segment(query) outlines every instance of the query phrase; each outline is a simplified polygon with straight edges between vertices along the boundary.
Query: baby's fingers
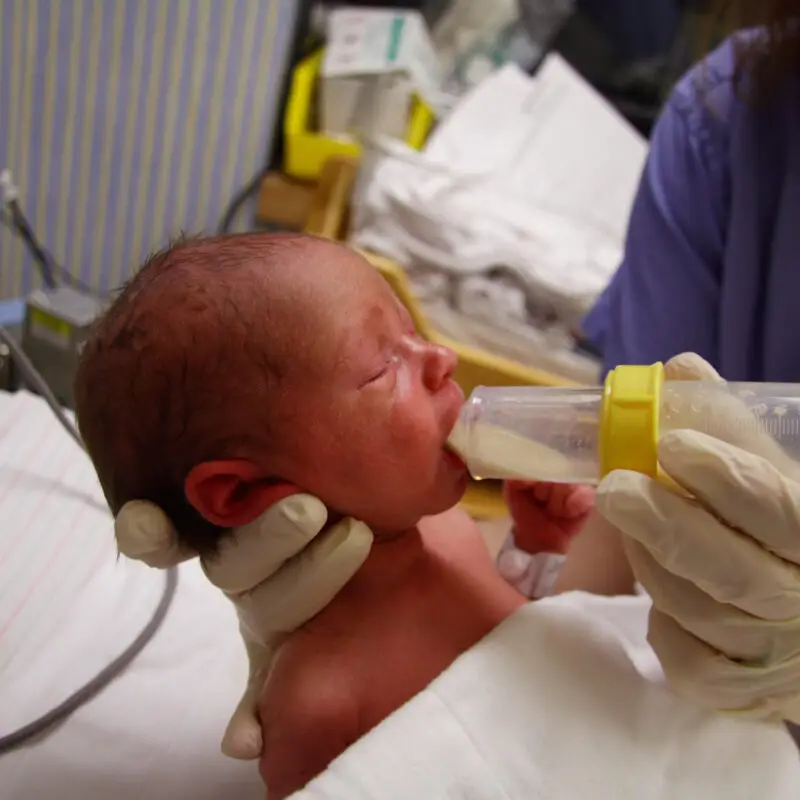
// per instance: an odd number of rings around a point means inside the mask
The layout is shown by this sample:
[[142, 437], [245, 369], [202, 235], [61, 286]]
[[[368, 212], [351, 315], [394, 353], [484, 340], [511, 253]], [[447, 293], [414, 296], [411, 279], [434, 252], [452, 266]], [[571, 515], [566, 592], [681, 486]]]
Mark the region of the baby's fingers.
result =
[[528, 492], [534, 488], [537, 484], [537, 482], [514, 480], [506, 480], [504, 483], [504, 491], [508, 494], [515, 494]]
[[506, 481], [506, 499], [512, 507], [522, 502], [535, 506], [548, 513], [552, 518], [574, 519], [584, 515], [592, 508], [594, 493], [592, 487], [546, 482], [534, 482]]
[[590, 512], [594, 505], [595, 491], [594, 487], [583, 485], [569, 485], [564, 502], [564, 512], [563, 516], [568, 519], [575, 519], [586, 515]]
[[549, 500], [552, 489], [556, 484], [538, 481], [530, 481], [508, 480], [505, 483], [505, 491], [506, 497], [513, 496], [522, 496], [529, 499], [534, 500], [541, 504], [546, 504]]
[[534, 494], [536, 498], [543, 506], [551, 517], [567, 520], [573, 520], [586, 515], [590, 510], [593, 504], [594, 492], [592, 488], [587, 486], [571, 484], [560, 484], [546, 483], [537, 485]]

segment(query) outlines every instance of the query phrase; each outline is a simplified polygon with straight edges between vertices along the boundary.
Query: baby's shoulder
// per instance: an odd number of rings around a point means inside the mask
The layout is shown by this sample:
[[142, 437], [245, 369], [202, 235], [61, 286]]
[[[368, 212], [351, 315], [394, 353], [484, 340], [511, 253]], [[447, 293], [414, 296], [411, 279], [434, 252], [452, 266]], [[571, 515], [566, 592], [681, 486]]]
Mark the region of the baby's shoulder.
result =
[[325, 717], [345, 716], [354, 708], [356, 695], [347, 662], [335, 648], [321, 649], [320, 638], [315, 631], [309, 631], [305, 626], [290, 636], [277, 653], [261, 699], [261, 704], [266, 716], [283, 719], [288, 716], [308, 721], [313, 716]]
[[352, 676], [345, 663], [332, 654], [328, 658], [313, 647], [313, 637], [305, 637], [296, 633], [279, 653], [260, 699], [259, 714], [264, 735], [264, 753], [261, 763], [262, 776], [270, 789], [279, 796], [285, 796], [298, 789], [320, 772], [336, 757], [359, 738], [359, 708]]

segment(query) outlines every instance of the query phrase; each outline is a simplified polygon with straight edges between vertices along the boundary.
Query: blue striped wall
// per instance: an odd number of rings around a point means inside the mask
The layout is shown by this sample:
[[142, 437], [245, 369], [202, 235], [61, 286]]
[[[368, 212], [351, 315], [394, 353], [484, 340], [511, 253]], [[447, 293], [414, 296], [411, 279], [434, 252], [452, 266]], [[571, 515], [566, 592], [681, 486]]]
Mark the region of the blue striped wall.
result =
[[[0, 167], [9, 166], [20, 189], [22, 203], [37, 232], [58, 261], [87, 283], [101, 290], [116, 287], [147, 254], [179, 231], [212, 231], [232, 195], [264, 163], [295, 13], [295, 0], [0, 0]], [[0, 228], [0, 299], [22, 295], [39, 283], [25, 250], [9, 232]]]

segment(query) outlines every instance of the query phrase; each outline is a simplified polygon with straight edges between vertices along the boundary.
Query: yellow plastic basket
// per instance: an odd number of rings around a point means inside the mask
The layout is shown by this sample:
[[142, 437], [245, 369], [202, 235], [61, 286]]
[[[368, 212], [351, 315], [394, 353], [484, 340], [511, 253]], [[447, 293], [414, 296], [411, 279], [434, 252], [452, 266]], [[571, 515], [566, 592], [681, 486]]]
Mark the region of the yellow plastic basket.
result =
[[[317, 82], [325, 49], [320, 49], [296, 65], [293, 72], [291, 88], [283, 123], [285, 150], [283, 170], [286, 174], [299, 179], [317, 179], [326, 163], [331, 157], [360, 158], [361, 148], [358, 144], [335, 139], [312, 130], [312, 114]], [[404, 140], [414, 149], [422, 149], [434, 121], [434, 112], [421, 98], [415, 96]]]

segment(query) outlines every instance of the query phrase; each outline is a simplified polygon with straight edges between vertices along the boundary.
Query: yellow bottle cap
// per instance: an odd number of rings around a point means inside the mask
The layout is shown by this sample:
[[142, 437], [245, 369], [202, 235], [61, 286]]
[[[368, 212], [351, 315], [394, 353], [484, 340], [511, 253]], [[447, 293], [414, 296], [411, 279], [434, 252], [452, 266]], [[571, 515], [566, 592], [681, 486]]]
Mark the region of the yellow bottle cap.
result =
[[650, 366], [619, 366], [608, 374], [605, 384], [599, 434], [599, 456], [600, 478], [604, 477], [612, 471], [620, 469], [640, 472], [651, 477], [658, 477], [658, 461], [657, 450], [659, 431], [659, 414], [661, 389], [664, 378], [664, 369], [661, 362]]

